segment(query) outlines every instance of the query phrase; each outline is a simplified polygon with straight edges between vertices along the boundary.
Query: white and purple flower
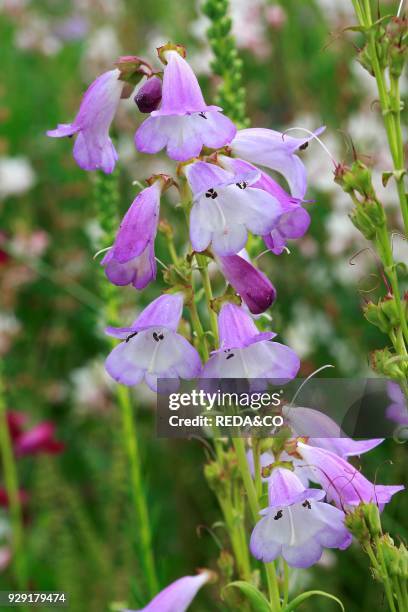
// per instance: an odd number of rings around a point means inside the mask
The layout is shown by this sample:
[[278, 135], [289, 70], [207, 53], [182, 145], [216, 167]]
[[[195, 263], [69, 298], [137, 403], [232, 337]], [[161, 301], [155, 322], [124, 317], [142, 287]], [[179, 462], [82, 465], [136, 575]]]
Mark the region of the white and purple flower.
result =
[[333, 548], [346, 549], [350, 544], [353, 538], [344, 525], [345, 513], [329, 504], [321, 501], [325, 496], [325, 492], [320, 489], [306, 488], [293, 472], [284, 468], [274, 468], [268, 482], [269, 506], [260, 512], [263, 517], [256, 525], [252, 533], [250, 543], [251, 552], [256, 558], [265, 562], [271, 562], [281, 555], [291, 567], [308, 568], [319, 560], [324, 548]]
[[[309, 480], [320, 484], [326, 492], [327, 498], [340, 508], [352, 508], [363, 502], [377, 504], [381, 510], [391, 499], [394, 494], [404, 489], [403, 485], [388, 486], [374, 484], [364, 477], [361, 472], [337, 454], [323, 448], [309, 446], [299, 441], [297, 445], [297, 451], [302, 458]], [[298, 469], [302, 470], [301, 464]]]
[[261, 189], [267, 192], [279, 202], [282, 208], [282, 212], [270, 233], [262, 237], [268, 249], [278, 256], [284, 251], [286, 244], [289, 239], [296, 239], [302, 237], [308, 229], [311, 221], [309, 213], [301, 206], [302, 200], [290, 195], [273, 179], [265, 172], [260, 170], [250, 163], [238, 158], [233, 158], [222, 155], [220, 155], [218, 159], [225, 169], [238, 173], [259, 172], [259, 178], [253, 185], [254, 188]]
[[254, 187], [254, 183], [259, 179], [259, 172], [255, 170], [241, 173], [231, 173], [213, 164], [199, 161], [187, 166], [185, 170], [187, 178], [193, 194], [193, 205], [190, 215], [190, 236], [193, 248], [199, 252], [204, 250], [211, 244], [212, 248], [217, 255], [223, 256], [236, 254], [243, 249], [247, 241], [248, 231], [254, 234], [263, 236], [272, 230], [283, 211], [282, 207], [276, 198], [265, 191]]
[[148, 605], [137, 611], [128, 610], [124, 612], [185, 612], [190, 605], [200, 589], [208, 582], [212, 580], [212, 574], [209, 570], [204, 570], [195, 576], [185, 576], [173, 582], [152, 599]]
[[128, 210], [122, 221], [113, 246], [108, 251], [101, 263], [105, 268], [106, 275], [113, 284], [121, 286], [131, 284], [137, 289], [144, 289], [156, 276], [156, 263], [154, 249], [154, 244], [159, 220], [160, 198], [164, 182], [159, 176], [152, 185], [140, 192]]
[[299, 370], [300, 362], [298, 357], [293, 350], [282, 344], [271, 341], [277, 335], [272, 332], [259, 332], [251, 316], [240, 307], [233, 304], [228, 303], [223, 305], [218, 318], [218, 322], [220, 341], [220, 348], [212, 354], [210, 358], [203, 368], [202, 377], [207, 378], [230, 378], [265, 379], [283, 382], [293, 379]]
[[120, 328], [107, 327], [106, 333], [111, 336], [125, 340], [112, 350], [105, 363], [106, 370], [113, 379], [127, 386], [135, 386], [144, 380], [152, 391], [157, 392], [158, 379], [170, 379], [167, 384], [172, 390], [177, 388], [179, 379], [191, 379], [199, 376], [201, 369], [200, 357], [194, 347], [181, 335], [177, 333], [182, 313], [183, 303], [183, 296], [180, 292], [176, 294], [163, 295], [152, 302], [144, 309], [130, 327]]
[[150, 117], [143, 122], [136, 132], [135, 137], [135, 145], [140, 152], [154, 154], [166, 147], [167, 153], [170, 158], [179, 161], [186, 161], [199, 155], [204, 146], [215, 149], [222, 147], [231, 142], [236, 133], [236, 129], [232, 121], [221, 113], [221, 108], [217, 106], [210, 106], [205, 103], [197, 78], [189, 65], [176, 49], [162, 51], [167, 63], [164, 69], [162, 92], [162, 100], [160, 108], [152, 112]]
[[71, 124], [59, 124], [56, 129], [47, 131], [47, 135], [51, 137], [71, 137], [76, 133], [76, 139], [73, 150], [74, 159], [82, 169], [91, 171], [100, 169], [106, 173], [112, 173], [114, 169], [118, 156], [114, 146], [109, 136], [109, 130], [120, 100], [125, 83], [119, 79], [120, 69], [114, 69], [99, 76], [90, 86], [84, 95], [77, 115]]
[[297, 138], [272, 130], [264, 128], [251, 128], [238, 131], [230, 146], [234, 156], [241, 158], [254, 164], [266, 167], [279, 173], [284, 177], [290, 188], [291, 195], [303, 201], [307, 187], [307, 179], [305, 166], [297, 154], [298, 150], [306, 148], [310, 140], [319, 135], [326, 128], [322, 127], [306, 138]]

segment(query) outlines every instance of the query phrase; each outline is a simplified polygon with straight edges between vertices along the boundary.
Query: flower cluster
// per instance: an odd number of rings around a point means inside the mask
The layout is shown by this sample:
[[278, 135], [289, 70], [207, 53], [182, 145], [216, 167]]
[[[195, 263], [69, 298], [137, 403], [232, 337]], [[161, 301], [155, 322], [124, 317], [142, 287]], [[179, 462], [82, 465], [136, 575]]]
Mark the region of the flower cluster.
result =
[[[140, 291], [156, 278], [155, 241], [159, 226], [162, 193], [171, 188], [178, 189], [181, 207], [187, 218], [190, 246], [185, 257], [172, 256], [173, 264], [167, 271], [172, 281], [171, 267], [178, 272], [170, 290], [151, 302], [129, 327], [107, 327], [107, 334], [121, 340], [106, 359], [106, 369], [114, 380], [129, 387], [144, 382], [155, 392], [162, 378], [172, 391], [178, 387], [180, 379], [227, 378], [286, 382], [296, 377], [301, 364], [293, 349], [275, 341], [276, 333], [259, 329], [253, 317], [266, 311], [276, 299], [276, 290], [268, 278], [251, 262], [245, 250], [250, 235], [277, 256], [285, 250], [288, 241], [305, 235], [311, 219], [304, 206], [307, 186], [306, 171], [299, 154], [324, 128], [300, 139], [268, 129], [238, 129], [219, 107], [206, 104], [196, 77], [185, 58], [185, 48], [170, 43], [157, 50], [164, 69], [156, 72], [147, 62], [134, 56], [120, 58], [116, 68], [98, 77], [85, 94], [75, 121], [47, 133], [55, 137], [76, 135], [74, 158], [82, 168], [112, 173], [119, 157], [109, 136], [110, 126], [121, 98], [130, 96], [140, 78], [144, 79], [134, 98], [140, 112], [148, 114], [135, 133], [136, 150], [153, 155], [165, 149], [169, 158], [178, 163], [175, 178], [160, 173], [150, 177], [125, 214], [112, 245], [108, 245], [102, 264], [109, 282], [119, 286], [131, 285]], [[257, 462], [249, 452], [253, 476], [268, 483], [269, 503], [253, 531], [250, 545], [253, 555], [267, 564], [281, 555], [293, 567], [307, 567], [318, 561], [324, 547], [345, 549], [352, 537], [345, 524], [345, 514], [361, 503], [376, 503], [380, 509], [403, 487], [374, 485], [350, 464], [347, 457], [365, 452], [379, 444], [382, 440], [356, 441], [331, 436], [329, 422], [316, 422], [318, 437], [305, 439], [295, 433], [300, 420], [311, 416], [298, 408], [291, 417], [291, 437], [282, 445], [271, 440]], [[212, 332], [204, 332], [198, 318], [192, 280], [194, 260], [199, 268], [203, 259], [212, 259], [232, 288], [214, 301], [202, 277], [212, 324]], [[208, 579], [208, 572], [183, 578], [160, 593], [144, 610], [185, 610], [198, 590]], [[193, 333], [181, 322], [184, 306], [189, 308]], [[268, 172], [278, 173], [288, 186], [286, 191]], [[261, 474], [255, 474], [255, 466], [260, 464]]]

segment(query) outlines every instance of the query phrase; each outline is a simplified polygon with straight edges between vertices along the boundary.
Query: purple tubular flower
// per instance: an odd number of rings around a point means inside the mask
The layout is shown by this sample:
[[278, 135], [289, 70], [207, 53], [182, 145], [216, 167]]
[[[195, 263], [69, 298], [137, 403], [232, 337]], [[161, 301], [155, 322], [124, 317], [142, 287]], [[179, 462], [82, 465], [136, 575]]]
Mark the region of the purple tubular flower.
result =
[[[296, 153], [299, 149], [305, 148], [313, 136], [305, 138], [295, 138], [270, 129], [258, 128], [251, 128], [238, 131], [230, 146], [234, 155], [255, 164], [269, 168], [283, 175], [289, 186], [293, 196], [302, 200], [305, 195], [307, 187], [306, 170], [303, 163]], [[313, 133], [317, 136], [323, 132], [325, 128], [321, 127]]]
[[344, 513], [331, 505], [320, 501], [325, 495], [324, 491], [316, 489], [305, 488], [296, 475], [288, 469], [276, 468], [272, 473], [268, 483], [269, 501], [269, 506], [260, 513], [263, 517], [256, 525], [251, 535], [250, 546], [251, 552], [256, 558], [265, 562], [271, 562], [281, 555], [291, 567], [308, 568], [320, 559], [324, 547], [344, 549], [350, 545], [352, 538], [344, 524]]
[[367, 479], [354, 467], [341, 457], [325, 449], [310, 446], [298, 441], [297, 450], [304, 460], [310, 479], [320, 484], [326, 492], [328, 499], [333, 501], [339, 508], [358, 506], [361, 502], [376, 503], [382, 511], [385, 504], [389, 502], [394, 494], [404, 489], [403, 485], [387, 486], [374, 484]]
[[236, 133], [236, 129], [231, 120], [219, 112], [222, 108], [206, 105], [197, 79], [188, 63], [175, 51], [171, 50], [166, 52], [167, 64], [164, 69], [161, 108], [152, 112], [150, 117], [143, 122], [136, 132], [135, 137], [135, 145], [140, 152], [154, 154], [166, 147], [168, 156], [177, 161], [186, 161], [199, 155], [203, 146], [215, 149], [219, 148], [231, 142]]
[[120, 71], [117, 69], [104, 73], [95, 80], [84, 94], [79, 111], [72, 124], [59, 124], [55, 130], [46, 131], [49, 137], [64, 137], [77, 135], [73, 151], [74, 159], [81, 168], [90, 171], [100, 169], [109, 174], [113, 172], [118, 156], [114, 146], [109, 136], [109, 129], [117, 109], [125, 82], [119, 80]]
[[257, 235], [267, 234], [275, 225], [282, 212], [282, 207], [276, 198], [261, 189], [254, 188], [253, 184], [259, 179], [259, 172], [253, 171], [242, 173], [231, 173], [213, 164], [200, 161], [187, 166], [185, 170], [187, 178], [193, 193], [194, 201], [190, 216], [190, 237], [194, 249], [199, 252], [204, 250], [211, 244], [214, 251], [217, 255], [223, 256], [235, 254], [244, 248], [247, 238], [248, 230]]
[[244, 258], [238, 255], [222, 256], [218, 257], [217, 261], [224, 276], [240, 296], [247, 306], [252, 314], [260, 314], [269, 308], [276, 298], [276, 290], [265, 274], [264, 274]]
[[152, 391], [157, 392], [157, 382], [159, 378], [173, 379], [169, 383], [169, 391], [178, 388], [178, 378], [188, 379], [197, 377], [201, 370], [201, 362], [197, 351], [184, 337], [176, 332], [181, 318], [183, 305], [183, 295], [179, 293], [170, 295], [162, 295], [147, 306], [130, 327], [120, 328], [107, 327], [106, 333], [111, 336], [125, 340], [112, 350], [105, 363], [106, 370], [113, 379], [127, 386], [132, 386], [141, 383], [143, 379]]
[[300, 364], [298, 356], [288, 347], [279, 343], [270, 341], [277, 335], [272, 332], [259, 332], [250, 315], [241, 308], [232, 304], [224, 304], [219, 314], [218, 321], [220, 340], [220, 348], [214, 352], [203, 368], [202, 377], [209, 378], [278, 379], [283, 382], [294, 378], [299, 370]]
[[150, 113], [158, 108], [162, 98], [162, 82], [160, 78], [155, 75], [147, 80], [139, 89], [134, 99], [141, 113]]
[[267, 192], [275, 198], [282, 205], [282, 213], [270, 233], [263, 237], [266, 245], [274, 254], [279, 255], [283, 252], [288, 239], [294, 239], [302, 237], [308, 229], [311, 221], [309, 213], [301, 206], [301, 199], [291, 196], [274, 180], [266, 173], [261, 171], [251, 164], [240, 159], [224, 156], [220, 156], [219, 159], [223, 166], [228, 170], [240, 173], [254, 171], [259, 172], [259, 178], [253, 185], [254, 188], [261, 189]]
[[142, 609], [135, 611], [128, 610], [124, 612], [185, 612], [192, 602], [200, 588], [210, 580], [212, 575], [209, 571], [205, 570], [194, 576], [186, 576], [179, 579], [172, 583], [164, 589], [146, 606]]
[[357, 456], [369, 451], [376, 447], [384, 441], [384, 439], [370, 439], [358, 441], [352, 439], [346, 436], [339, 425], [327, 415], [319, 411], [310, 408], [289, 406], [285, 405], [282, 409], [282, 415], [289, 426], [294, 437], [308, 437], [308, 445], [323, 448], [344, 458], [351, 456]]
[[122, 221], [113, 246], [107, 253], [101, 263], [105, 268], [106, 275], [113, 284], [121, 286], [131, 284], [137, 289], [144, 289], [156, 276], [156, 263], [154, 251], [154, 243], [157, 231], [159, 217], [160, 199], [162, 182], [159, 178], [149, 187], [140, 192], [128, 210]]
[[401, 388], [397, 383], [389, 382], [387, 386], [388, 395], [391, 401], [391, 403], [387, 408], [386, 414], [387, 418], [391, 420], [404, 427], [408, 425], [408, 409], [407, 402], [405, 398]]

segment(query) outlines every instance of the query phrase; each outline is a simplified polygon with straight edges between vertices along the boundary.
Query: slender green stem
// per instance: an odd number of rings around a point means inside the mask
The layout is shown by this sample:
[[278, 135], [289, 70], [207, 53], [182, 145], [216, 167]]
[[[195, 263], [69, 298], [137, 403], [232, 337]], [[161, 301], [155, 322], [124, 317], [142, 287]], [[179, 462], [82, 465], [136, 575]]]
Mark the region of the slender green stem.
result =
[[[254, 524], [259, 520], [259, 504], [254, 482], [251, 475], [246, 455], [244, 439], [240, 437], [233, 438], [233, 443], [237, 457], [238, 464], [247, 494], [252, 517]], [[265, 567], [270, 598], [274, 612], [281, 609], [279, 589], [275, 565], [274, 563], [264, 563]]]
[[199, 268], [205, 293], [208, 310], [210, 321], [211, 333], [212, 331], [214, 342], [214, 346], [218, 346], [218, 329], [217, 316], [215, 312], [212, 307], [213, 294], [212, 290], [211, 283], [208, 271], [208, 265], [207, 260], [205, 256], [196, 254], [196, 258]]
[[117, 396], [121, 411], [122, 417], [124, 438], [130, 465], [131, 492], [136, 514], [136, 519], [140, 541], [141, 557], [148, 587], [150, 596], [153, 597], [158, 591], [158, 585], [152, 548], [152, 541], [149, 518], [145, 494], [143, 486], [140, 454], [136, 429], [132, 409], [129, 391], [125, 386], [117, 385]]
[[395, 267], [390, 240], [386, 226], [382, 226], [377, 232], [377, 245], [380, 256], [384, 264], [386, 273], [390, 281], [400, 322], [403, 335], [407, 343], [408, 341], [408, 328], [405, 314], [401, 300], [401, 296], [399, 288], [398, 279]]
[[382, 570], [383, 582], [386, 595], [391, 612], [397, 612], [395, 605], [393, 591], [391, 584], [390, 578], [388, 574], [386, 565], [383, 554], [381, 545], [379, 542], [378, 536], [376, 539], [376, 548], [378, 555], [378, 560]]
[[0, 372], [0, 447], [6, 491], [8, 499], [12, 529], [12, 547], [15, 576], [18, 589], [25, 590], [27, 583], [26, 561], [24, 549], [24, 537], [21, 505], [19, 495], [18, 478], [14, 455], [9, 430], [7, 419], [6, 406], [4, 399], [4, 389]]
[[282, 607], [284, 611], [288, 602], [289, 594], [289, 569], [288, 565], [284, 559], [283, 560], [283, 577], [284, 575], [283, 584], [283, 600]]

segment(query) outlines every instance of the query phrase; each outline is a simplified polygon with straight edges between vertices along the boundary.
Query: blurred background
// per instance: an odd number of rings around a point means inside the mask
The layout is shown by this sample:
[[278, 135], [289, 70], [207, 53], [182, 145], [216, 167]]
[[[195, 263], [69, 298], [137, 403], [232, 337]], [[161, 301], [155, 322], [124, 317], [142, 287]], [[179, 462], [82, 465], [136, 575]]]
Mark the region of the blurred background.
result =
[[[82, 92], [97, 75], [110, 68], [119, 55], [136, 54], [155, 61], [154, 48], [169, 40], [184, 44], [209, 102], [214, 96], [218, 82], [211, 75], [211, 55], [205, 35], [208, 23], [200, 11], [200, 3], [186, 0], [170, 3], [159, 0], [0, 0], [0, 350], [6, 382], [7, 407], [17, 442], [19, 432], [49, 421], [55, 425], [42, 445], [20, 452], [18, 465], [25, 521], [24, 539], [32, 589], [68, 591], [73, 612], [109, 610], [111, 602], [147, 603], [141, 587], [137, 542], [129, 535], [132, 515], [128, 486], [128, 471], [120, 420], [103, 363], [107, 348], [103, 334], [103, 303], [99, 286], [105, 281], [95, 254], [101, 243], [93, 191], [93, 176], [80, 170], [73, 161], [70, 141], [46, 139], [44, 131], [74, 118]], [[244, 64], [244, 77], [251, 125], [276, 129], [327, 126], [323, 139], [336, 161], [352, 160], [352, 145], [374, 168], [375, 186], [398, 230], [399, 218], [393, 186], [381, 187], [381, 172], [390, 167], [385, 135], [379, 114], [374, 81], [355, 60], [357, 39], [343, 31], [354, 22], [351, 0], [232, 0], [234, 31]], [[374, 258], [349, 220], [350, 200], [333, 181], [333, 162], [316, 142], [301, 154], [308, 169], [311, 227], [307, 235], [290, 247], [291, 254], [265, 255], [258, 262], [278, 289], [278, 301], [272, 310], [273, 328], [301, 356], [303, 376], [326, 364], [334, 364], [336, 377], [351, 377], [369, 375], [369, 351], [384, 346], [385, 338], [362, 318], [361, 304], [386, 292]], [[210, 526], [219, 519], [218, 507], [201, 473], [205, 450], [198, 441], [157, 440], [154, 431], [155, 396], [142, 387], [134, 392], [148, 497], [161, 585], [212, 563], [219, 553], [216, 543], [200, 525]], [[348, 612], [371, 610], [381, 604], [381, 589], [370, 579], [367, 560], [356, 546], [343, 554], [328, 552], [317, 566], [296, 576], [297, 587], [326, 589], [341, 598]], [[131, 183], [170, 167], [165, 158], [150, 158], [134, 151], [133, 134], [142, 118], [131, 98], [120, 106], [114, 128], [120, 159], [120, 205], [124, 213], [139, 188]], [[366, 476], [388, 484], [406, 481], [406, 447], [389, 442], [361, 459]], [[14, 587], [10, 555], [10, 524], [0, 473], [0, 590]], [[386, 509], [383, 525], [397, 538], [407, 539], [408, 499], [401, 494]], [[121, 289], [124, 326], [160, 291], [160, 280], [141, 295], [130, 289]], [[203, 590], [191, 608], [199, 612], [227, 609], [209, 589]], [[179, 216], [169, 200], [163, 214], [175, 227], [178, 247], [184, 243]], [[314, 599], [302, 609], [315, 612], [335, 610], [329, 601]], [[406, 242], [396, 234], [393, 245], [402, 260], [408, 259]], [[157, 257], [167, 259], [163, 236], [157, 236]], [[396, 13], [397, 2], [382, 2], [382, 11]]]

